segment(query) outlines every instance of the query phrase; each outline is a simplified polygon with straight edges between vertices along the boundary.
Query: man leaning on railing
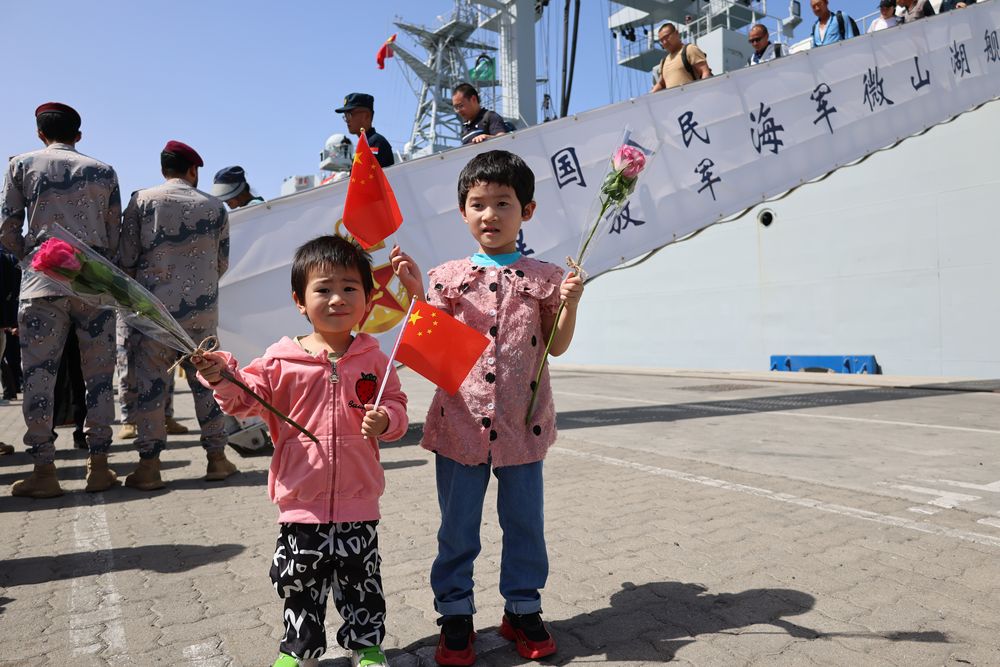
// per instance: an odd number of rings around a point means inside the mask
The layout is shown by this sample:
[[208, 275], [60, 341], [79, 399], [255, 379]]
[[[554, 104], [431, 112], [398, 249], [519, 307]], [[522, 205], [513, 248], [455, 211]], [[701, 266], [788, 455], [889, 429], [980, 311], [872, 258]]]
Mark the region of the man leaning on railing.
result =
[[703, 51], [695, 45], [683, 43], [675, 25], [669, 22], [662, 25], [658, 32], [658, 39], [662, 47], [668, 52], [661, 61], [659, 78], [649, 92], [653, 92], [686, 84], [696, 80], [709, 78], [713, 75]]

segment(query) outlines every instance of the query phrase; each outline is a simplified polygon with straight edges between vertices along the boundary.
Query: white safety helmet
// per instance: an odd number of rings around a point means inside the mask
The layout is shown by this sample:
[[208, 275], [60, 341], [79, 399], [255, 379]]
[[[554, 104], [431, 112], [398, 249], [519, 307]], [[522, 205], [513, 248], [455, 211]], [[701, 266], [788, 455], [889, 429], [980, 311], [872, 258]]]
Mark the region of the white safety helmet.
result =
[[350, 138], [344, 134], [337, 133], [330, 136], [326, 141], [321, 156], [320, 169], [327, 171], [350, 171], [354, 154], [354, 145]]

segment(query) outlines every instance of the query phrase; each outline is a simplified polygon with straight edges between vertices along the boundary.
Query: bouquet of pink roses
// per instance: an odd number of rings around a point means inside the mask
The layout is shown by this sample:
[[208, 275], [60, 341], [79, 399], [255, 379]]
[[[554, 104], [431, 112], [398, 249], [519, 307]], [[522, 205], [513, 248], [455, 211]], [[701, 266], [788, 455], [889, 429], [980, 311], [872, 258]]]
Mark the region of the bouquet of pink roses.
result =
[[114, 309], [123, 315], [128, 323], [152, 338], [186, 354], [196, 347], [193, 341], [160, 301], [143, 287], [62, 227], [56, 224], [45, 230], [46, 239], [26, 258], [32, 270], [45, 276], [67, 294], [78, 297], [96, 306]]
[[[633, 140], [631, 131], [626, 129], [619, 144], [611, 159], [596, 200], [591, 207], [591, 212], [594, 222], [582, 238], [582, 242], [575, 260], [567, 256], [567, 265], [585, 280], [586, 276], [582, 266], [599, 231], [604, 235], [615, 219], [620, 214], [628, 199], [634, 192], [640, 175], [645, 168], [654, 151], [641, 146]], [[540, 380], [556, 330], [554, 325], [548, 339], [543, 356], [532, 384], [533, 388], [525, 423], [529, 422], [534, 410]], [[564, 307], [561, 303], [554, 320], [558, 322]]]
[[[128, 324], [153, 339], [177, 350], [186, 356], [214, 349], [214, 336], [197, 345], [158, 298], [141, 285], [58, 224], [54, 224], [43, 231], [45, 239], [23, 262], [30, 269], [46, 277], [64, 293], [81, 299], [95, 306], [113, 309], [120, 313]], [[269, 404], [225, 369], [221, 376], [239, 387], [268, 410], [318, 443], [315, 436]]]

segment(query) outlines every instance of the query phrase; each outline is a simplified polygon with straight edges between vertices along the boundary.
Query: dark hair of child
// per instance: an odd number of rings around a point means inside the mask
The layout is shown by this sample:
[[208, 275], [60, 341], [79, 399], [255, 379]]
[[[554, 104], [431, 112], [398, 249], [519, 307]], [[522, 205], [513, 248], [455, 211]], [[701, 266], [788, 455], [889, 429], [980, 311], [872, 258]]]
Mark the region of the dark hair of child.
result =
[[459, 208], [464, 211], [469, 190], [478, 184], [494, 184], [512, 187], [522, 208], [533, 200], [535, 184], [534, 174], [522, 158], [505, 150], [494, 150], [479, 154], [467, 163], [460, 174], [458, 181], [458, 194]]
[[336, 267], [355, 268], [360, 275], [366, 299], [370, 297], [374, 287], [370, 255], [356, 243], [335, 235], [325, 235], [310, 240], [297, 249], [293, 260], [291, 272], [291, 285], [294, 293], [300, 302], [304, 302], [304, 295], [310, 272], [315, 269]]

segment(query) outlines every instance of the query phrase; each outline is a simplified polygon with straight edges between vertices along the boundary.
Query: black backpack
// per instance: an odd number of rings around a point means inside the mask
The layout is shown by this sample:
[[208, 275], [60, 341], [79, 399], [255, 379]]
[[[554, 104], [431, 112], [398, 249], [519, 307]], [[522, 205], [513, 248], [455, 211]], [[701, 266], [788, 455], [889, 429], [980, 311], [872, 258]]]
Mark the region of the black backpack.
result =
[[[844, 16], [839, 9], [836, 13], [841, 39], [846, 39]], [[859, 36], [861, 33], [857, 24], [853, 17], [849, 16], [847, 18], [850, 23], [854, 36]]]
[[693, 80], [697, 80], [694, 69], [689, 60], [687, 54], [688, 44], [683, 44], [681, 51], [681, 56], [682, 64], [685, 70], [686, 70]]
[[[688, 73], [692, 80], [698, 80], [698, 78], [693, 67], [688, 58], [687, 54], [687, 50], [690, 45], [688, 44], [683, 44], [680, 54], [683, 67]], [[665, 61], [661, 61], [661, 79], [662, 77], [662, 63]]]

